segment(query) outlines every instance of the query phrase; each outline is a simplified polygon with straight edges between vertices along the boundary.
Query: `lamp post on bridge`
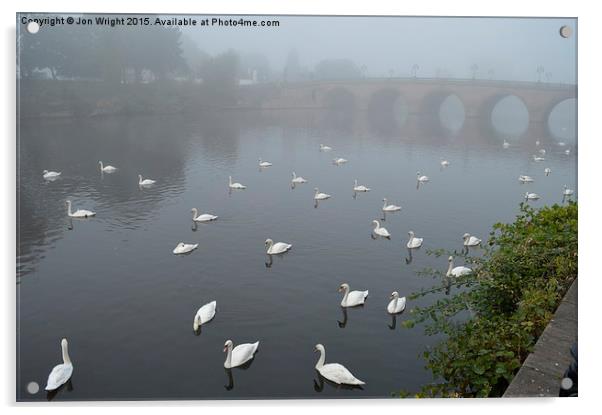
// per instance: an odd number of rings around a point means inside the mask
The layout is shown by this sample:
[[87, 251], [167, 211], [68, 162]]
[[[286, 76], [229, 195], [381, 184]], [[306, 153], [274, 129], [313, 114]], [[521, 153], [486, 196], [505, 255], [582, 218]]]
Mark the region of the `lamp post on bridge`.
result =
[[541, 82], [541, 77], [542, 75], [545, 71], [545, 69], [543, 65], [539, 65], [536, 70], [537, 76], [537, 82]]
[[479, 67], [476, 63], [471, 65], [470, 69], [472, 73], [472, 79], [473, 81], [476, 80], [476, 75]]
[[419, 69], [420, 68], [418, 64], [413, 64], [411, 68], [411, 73], [413, 78], [415, 78], [417, 77], [417, 73]]

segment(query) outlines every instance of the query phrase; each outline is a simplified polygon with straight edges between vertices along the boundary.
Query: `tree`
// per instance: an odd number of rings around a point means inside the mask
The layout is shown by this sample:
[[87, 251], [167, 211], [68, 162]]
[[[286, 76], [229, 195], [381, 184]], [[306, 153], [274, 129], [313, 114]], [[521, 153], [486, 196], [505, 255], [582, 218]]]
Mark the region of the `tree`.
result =
[[361, 71], [355, 63], [348, 59], [327, 59], [319, 62], [316, 66], [314, 72], [316, 79], [357, 79], [362, 77]]

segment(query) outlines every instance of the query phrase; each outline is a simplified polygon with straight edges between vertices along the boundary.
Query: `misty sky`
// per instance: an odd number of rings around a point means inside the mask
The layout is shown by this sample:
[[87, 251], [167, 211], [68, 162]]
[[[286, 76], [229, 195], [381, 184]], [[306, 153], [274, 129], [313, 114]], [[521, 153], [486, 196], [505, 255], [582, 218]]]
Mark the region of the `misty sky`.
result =
[[[296, 47], [301, 65], [311, 69], [323, 58], [350, 58], [360, 66], [367, 65], [367, 76], [388, 76], [391, 69], [395, 76], [409, 76], [414, 62], [420, 66], [418, 77], [433, 77], [439, 72], [457, 78], [468, 78], [472, 76], [470, 66], [476, 63], [478, 67], [477, 78], [490, 78], [490, 69], [494, 70], [493, 79], [537, 81], [536, 67], [543, 65], [552, 82], [576, 83], [576, 19], [522, 18], [425, 18], [403, 17], [314, 17], [310, 16], [284, 17], [257, 16], [244, 18], [281, 20], [279, 28], [201, 27], [182, 30], [197, 42], [201, 49], [213, 55], [231, 48], [243, 53], [262, 53], [268, 57], [274, 70], [281, 70], [291, 49]], [[573, 36], [567, 39], [559, 36], [559, 28], [566, 24], [573, 28]]]

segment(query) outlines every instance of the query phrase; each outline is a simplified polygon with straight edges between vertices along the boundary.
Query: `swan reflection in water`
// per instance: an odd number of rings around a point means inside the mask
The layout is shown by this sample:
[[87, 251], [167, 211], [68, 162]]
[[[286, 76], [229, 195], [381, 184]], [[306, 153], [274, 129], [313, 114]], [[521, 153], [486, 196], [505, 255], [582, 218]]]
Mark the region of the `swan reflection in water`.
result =
[[314, 390], [317, 392], [322, 392], [324, 388], [325, 383], [336, 389], [348, 390], [352, 390], [356, 389], [363, 390], [363, 387], [360, 385], [356, 385], [338, 384], [329, 380], [325, 378], [316, 370], [316, 374], [319, 380], [313, 379]]
[[392, 314], [391, 317], [391, 322], [388, 326], [390, 330], [395, 330], [397, 322], [396, 320], [397, 314]]
[[405, 259], [405, 263], [408, 264], [408, 265], [412, 263], [413, 259], [413, 252], [414, 250], [418, 250], [421, 248], [415, 248], [413, 249], [407, 248], [408, 254], [406, 258]]
[[266, 254], [266, 259], [265, 264], [266, 268], [271, 268], [274, 262], [274, 261], [273, 257], [276, 256], [277, 257], [277, 261], [283, 261], [284, 259], [284, 255], [272, 255]]
[[[233, 369], [232, 369], [224, 368], [227, 378], [228, 382], [224, 387], [225, 389], [229, 391], [233, 389], [234, 387], [234, 380]], [[245, 370], [249, 369], [254, 361], [256, 356], [258, 352], [256, 352], [254, 357], [253, 358], [242, 365], [238, 366], [234, 369], [240, 369]]]
[[68, 381], [55, 390], [47, 391], [46, 397], [47, 401], [52, 401], [61, 391], [66, 390], [69, 392], [71, 392], [74, 390], [72, 380], [72, 376]]

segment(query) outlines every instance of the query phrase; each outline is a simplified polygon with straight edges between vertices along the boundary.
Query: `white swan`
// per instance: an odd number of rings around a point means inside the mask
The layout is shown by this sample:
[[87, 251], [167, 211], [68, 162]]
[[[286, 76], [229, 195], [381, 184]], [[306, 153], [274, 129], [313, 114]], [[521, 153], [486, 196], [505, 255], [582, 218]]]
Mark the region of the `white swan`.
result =
[[68, 352], [68, 344], [67, 339], [63, 338], [61, 341], [63, 363], [58, 365], [54, 367], [48, 377], [47, 383], [45, 389], [45, 390], [50, 391], [55, 390], [65, 383], [71, 378], [73, 371], [73, 365], [70, 359]]
[[350, 291], [350, 286], [346, 283], [342, 283], [337, 291], [341, 292], [345, 292], [343, 298], [340, 304], [343, 307], [352, 307], [364, 304], [365, 300], [367, 297], [369, 292], [368, 290], [364, 291]]
[[428, 176], [423, 175], [422, 176], [420, 172], [417, 172], [417, 178], [418, 182], [428, 182], [430, 180]]
[[413, 230], [408, 232], [409, 236], [409, 239], [407, 243], [407, 248], [412, 249], [418, 248], [422, 245], [423, 241], [423, 238], [419, 238], [415, 237]]
[[449, 264], [448, 269], [446, 275], [448, 277], [458, 277], [470, 274], [472, 273], [472, 269], [469, 268], [465, 266], [460, 266], [454, 267], [454, 260], [453, 256], [449, 256], [448, 260]]
[[548, 176], [549, 176], [550, 172], [551, 174], [551, 169], [549, 168], [545, 168], [544, 171], [545, 175]]
[[336, 158], [332, 160], [335, 165], [340, 165], [348, 162], [348, 160], [343, 158]]
[[286, 252], [292, 248], [292, 245], [287, 243], [281, 242], [274, 243], [274, 241], [273, 240], [268, 238], [265, 242], [265, 245], [267, 249], [267, 251], [266, 251], [268, 255], [274, 255], [281, 254]]
[[387, 198], [383, 198], [383, 200], [384, 204], [382, 210], [384, 212], [392, 212], [401, 210], [401, 206], [396, 205], [392, 204], [389, 205], [387, 204], [388, 202]]
[[193, 331], [197, 331], [200, 326], [210, 321], [214, 318], [216, 311], [216, 300], [206, 304], [199, 308], [194, 318], [193, 325]]
[[560, 145], [561, 147], [566, 146], [566, 143], [564, 142], [559, 142], [557, 143], [559, 147]]
[[139, 186], [150, 186], [156, 183], [156, 181], [151, 179], [143, 179], [143, 176], [140, 174], [138, 175], [139, 179]]
[[173, 251], [173, 253], [177, 255], [180, 254], [185, 254], [191, 252], [198, 247], [198, 244], [187, 244], [183, 242], [180, 242]]
[[566, 196], [570, 196], [574, 194], [574, 191], [571, 189], [566, 186], [568, 185], [564, 185], [563, 188], [563, 195]]
[[442, 158], [439, 160], [441, 160], [440, 163], [442, 167], [447, 167], [451, 164], [450, 163], [449, 161]]
[[536, 146], [539, 146], [540, 145], [540, 141], [538, 140], [535, 142]]
[[61, 175], [61, 172], [57, 172], [53, 171], [43, 170], [43, 178], [47, 180], [53, 180], [57, 178]]
[[521, 183], [527, 183], [534, 182], [534, 179], [530, 176], [524, 175], [520, 175], [518, 179]]
[[233, 348], [233, 344], [232, 340], [227, 340], [224, 345], [223, 351], [227, 353], [226, 359], [224, 363], [224, 368], [228, 369], [240, 366], [252, 359], [258, 348], [259, 342], [251, 343], [240, 344]]
[[372, 222], [374, 225], [373, 233], [377, 235], [382, 237], [389, 238], [391, 236], [389, 232], [386, 228], [380, 226], [380, 222], [377, 220], [373, 220]]
[[96, 215], [96, 213], [95, 212], [83, 209], [80, 209], [74, 212], [72, 212], [72, 204], [70, 200], [67, 200], [66, 203], [68, 210], [68, 216], [74, 218], [86, 218], [91, 217]]
[[545, 161], [545, 158], [541, 156], [535, 155], [532, 156], [534, 161], [537, 162]]
[[332, 147], [322, 144], [320, 144], [320, 151], [325, 151], [323, 152], [331, 151], [332, 149]]
[[246, 189], [246, 186], [242, 185], [242, 184], [237, 182], [233, 183], [232, 180], [232, 176], [229, 176], [229, 188], [232, 189]]
[[325, 364], [325, 347], [321, 344], [316, 344], [314, 352], [320, 352], [320, 357], [314, 368], [325, 378], [337, 384], [358, 385], [364, 385], [364, 382], [354, 377], [351, 372], [342, 365], [337, 363], [333, 363]]
[[566, 155], [570, 155], [571, 150], [570, 149], [566, 149], [565, 152]]
[[300, 176], [296, 176], [296, 174], [293, 170], [292, 174], [292, 178], [293, 177], [291, 181], [292, 183], [297, 184], [307, 183], [307, 180], [304, 178]]
[[108, 165], [104, 166], [102, 161], [97, 162], [99, 163], [101, 172], [108, 173], [112, 173], [116, 171], [117, 169], [117, 168], [111, 165]]
[[331, 197], [331, 195], [324, 193], [319, 192], [319, 189], [316, 187], [315, 189], [314, 200], [323, 200], [327, 199]]
[[545, 155], [546, 154], [546, 150], [544, 149], [540, 149], [539, 152], [541, 155]]
[[537, 200], [541, 197], [538, 194], [534, 193], [525, 192], [525, 200]]
[[259, 167], [265, 168], [266, 167], [271, 167], [273, 164], [267, 161], [262, 161], [261, 157], [259, 160]]
[[397, 314], [403, 312], [405, 308], [406, 304], [406, 297], [402, 297], [400, 298], [398, 293], [399, 292], [395, 291], [391, 294], [390, 300], [391, 298], [391, 300], [387, 306], [387, 312], [390, 314]]
[[371, 190], [371, 189], [363, 185], [358, 185], [358, 180], [356, 179], [355, 178], [353, 190], [356, 192], [367, 192]]
[[510, 143], [506, 140], [504, 138], [503, 144], [503, 148], [507, 149], [510, 145]]
[[471, 236], [468, 232], [463, 235], [464, 246], [477, 246], [481, 244], [482, 240], [474, 236]]
[[219, 217], [208, 213], [202, 214], [199, 215], [197, 208], [192, 208], [191, 211], [193, 214], [193, 221], [198, 222], [206, 222], [215, 220]]

